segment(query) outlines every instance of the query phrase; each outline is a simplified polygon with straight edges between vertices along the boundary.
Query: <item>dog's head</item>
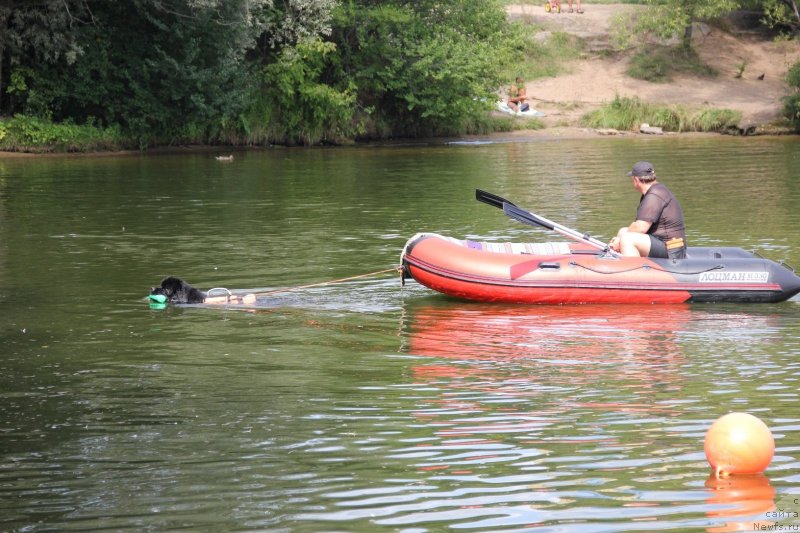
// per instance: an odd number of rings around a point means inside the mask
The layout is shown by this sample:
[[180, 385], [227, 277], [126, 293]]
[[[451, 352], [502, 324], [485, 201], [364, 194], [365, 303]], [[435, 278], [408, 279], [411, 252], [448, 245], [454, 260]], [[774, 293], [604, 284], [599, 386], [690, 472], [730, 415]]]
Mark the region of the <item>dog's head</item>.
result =
[[167, 277], [161, 281], [160, 285], [156, 287], [151, 287], [150, 295], [164, 295], [170, 303], [181, 303], [185, 304], [198, 303], [202, 303], [207, 295], [199, 290], [193, 287], [188, 283], [181, 279], [176, 277]]

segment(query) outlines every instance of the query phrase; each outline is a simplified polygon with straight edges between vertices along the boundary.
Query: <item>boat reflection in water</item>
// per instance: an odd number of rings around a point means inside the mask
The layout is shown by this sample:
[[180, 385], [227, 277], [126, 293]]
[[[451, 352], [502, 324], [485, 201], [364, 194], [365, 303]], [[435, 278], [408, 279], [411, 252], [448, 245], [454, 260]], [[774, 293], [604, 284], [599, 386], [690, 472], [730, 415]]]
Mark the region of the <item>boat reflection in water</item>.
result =
[[732, 513], [768, 510], [771, 501], [769, 482], [763, 476], [756, 481], [734, 479], [706, 488], [703, 484], [709, 468], [703, 453], [703, 436], [718, 405], [714, 393], [741, 386], [737, 377], [709, 363], [729, 342], [744, 350], [769, 338], [777, 316], [770, 314], [743, 314], [734, 309], [641, 305], [529, 306], [427, 301], [425, 305], [408, 305], [405, 310], [402, 351], [415, 358], [408, 387], [415, 392], [416, 444], [403, 452], [419, 471], [436, 472], [440, 479], [499, 486], [523, 479], [528, 499], [525, 511], [488, 502], [470, 511], [487, 519], [470, 523], [479, 530], [493, 514], [506, 525], [586, 523], [612, 528], [616, 520], [669, 521], [675, 517], [702, 516], [694, 525], [718, 527], [741, 517]]
[[[494, 386], [499, 391], [549, 395], [547, 387], [565, 387], [577, 394], [582, 386], [609, 388], [602, 394], [582, 394], [576, 405], [601, 406], [625, 389], [644, 399], [649, 395], [679, 391], [684, 357], [679, 340], [681, 329], [693, 318], [689, 305], [662, 306], [630, 305], [527, 306], [465, 303], [414, 309], [407, 327], [407, 351], [412, 354], [452, 360], [448, 362], [420, 364], [414, 370], [416, 375], [430, 379], [441, 377], [475, 378], [482, 387]], [[626, 401], [626, 409], [661, 410], [649, 402], [638, 405]], [[561, 397], [558, 403], [564, 407], [566, 398]]]
[[[606, 453], [615, 448], [617, 453], [645, 445], [653, 437], [618, 430], [637, 418], [667, 420], [683, 414], [681, 367], [686, 361], [678, 338], [681, 330], [691, 319], [690, 306], [612, 305], [560, 306], [532, 306], [457, 303], [408, 309], [406, 353], [433, 359], [412, 366], [413, 380], [435, 387], [437, 394], [420, 404], [415, 416], [436, 428], [436, 435], [443, 440], [484, 438], [483, 444], [504, 442], [509, 437], [515, 445], [545, 447], [540, 454], [575, 454], [568, 445], [595, 446], [595, 451]], [[567, 445], [563, 451], [555, 451], [561, 445]]]

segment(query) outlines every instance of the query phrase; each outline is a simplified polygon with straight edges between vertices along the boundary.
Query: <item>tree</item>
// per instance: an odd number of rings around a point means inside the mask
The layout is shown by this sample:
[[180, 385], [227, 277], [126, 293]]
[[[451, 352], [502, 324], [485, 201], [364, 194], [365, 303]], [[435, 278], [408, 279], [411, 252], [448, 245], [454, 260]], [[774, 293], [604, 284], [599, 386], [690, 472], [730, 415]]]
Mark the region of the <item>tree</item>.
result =
[[[5, 48], [16, 64], [27, 69], [25, 79], [16, 78], [17, 109], [33, 114], [51, 116], [56, 120], [97, 120], [105, 124], [120, 124], [147, 145], [154, 136], [178, 139], [189, 132], [193, 137], [211, 136], [240, 117], [255, 83], [247, 53], [254, 51], [259, 44], [274, 51], [308, 37], [329, 31], [330, 13], [336, 0], [181, 0], [133, 0], [129, 2], [79, 2], [75, 0], [49, 0], [18, 4], [10, 0], [2, 0], [6, 25], [15, 30], [4, 38]], [[53, 28], [62, 29], [58, 41], [50, 42], [45, 39]]]
[[789, 70], [786, 77], [787, 84], [790, 86], [790, 94], [783, 98], [784, 106], [784, 115], [789, 121], [792, 126], [796, 131], [800, 132], [800, 62], [796, 62]]
[[[44, 63], [51, 64], [61, 61], [72, 65], [82, 53], [82, 48], [78, 41], [79, 27], [92, 22], [93, 16], [85, 0], [43, 0], [27, 2], [21, 2], [14, 0], [0, 0], [0, 113], [7, 109], [7, 86], [13, 69], [22, 66]], [[25, 87], [25, 72], [17, 76], [16, 87]], [[26, 72], [32, 72], [29, 68]]]
[[338, 48], [337, 62], [328, 75], [328, 82], [335, 85], [351, 83], [357, 92], [359, 107], [378, 128], [390, 131], [396, 135], [430, 135], [458, 131], [464, 122], [487, 109], [487, 101], [494, 102], [494, 92], [500, 84], [500, 70], [509, 56], [507, 37], [508, 23], [503, 8], [495, 0], [438, 0], [392, 1], [348, 0], [336, 13], [332, 38]]
[[695, 22], [717, 18], [731, 12], [740, 7], [742, 0], [647, 0], [649, 7], [637, 20], [636, 30], [642, 32], [650, 32], [662, 39], [669, 39], [677, 35], [681, 36], [682, 47], [686, 50], [691, 49], [692, 27]]
[[764, 12], [764, 20], [767, 25], [774, 28], [787, 28], [795, 33], [800, 32], [800, 8], [796, 0], [764, 0], [763, 6]]

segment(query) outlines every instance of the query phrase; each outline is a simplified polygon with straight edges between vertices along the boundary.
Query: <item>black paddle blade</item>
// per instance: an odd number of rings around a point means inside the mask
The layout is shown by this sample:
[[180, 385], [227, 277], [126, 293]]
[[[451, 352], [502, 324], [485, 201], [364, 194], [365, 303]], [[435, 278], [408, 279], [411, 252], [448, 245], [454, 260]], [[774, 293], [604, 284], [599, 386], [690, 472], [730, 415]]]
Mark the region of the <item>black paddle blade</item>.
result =
[[532, 213], [526, 211], [517, 207], [513, 204], [506, 202], [502, 203], [502, 209], [507, 216], [523, 223], [536, 226], [540, 226], [549, 230], [553, 230], [555, 229], [553, 225], [548, 223]]
[[492, 193], [478, 189], [476, 189], [476, 199], [482, 202], [498, 208], [503, 209], [503, 204], [506, 203], [512, 206], [516, 205], [506, 199]]

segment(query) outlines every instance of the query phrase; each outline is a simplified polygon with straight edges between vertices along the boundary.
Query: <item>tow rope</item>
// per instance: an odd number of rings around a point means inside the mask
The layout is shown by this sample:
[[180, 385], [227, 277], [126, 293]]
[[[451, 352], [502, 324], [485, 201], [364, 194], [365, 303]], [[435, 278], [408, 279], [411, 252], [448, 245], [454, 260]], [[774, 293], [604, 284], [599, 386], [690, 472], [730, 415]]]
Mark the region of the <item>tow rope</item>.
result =
[[[374, 276], [391, 272], [402, 272], [402, 266], [372, 272], [316, 283], [263, 291], [248, 292], [238, 291], [236, 294], [226, 288], [218, 287], [210, 289], [206, 292], [207, 298], [215, 291], [221, 291], [227, 294], [228, 298], [232, 296], [263, 296], [304, 289], [319, 287]], [[148, 296], [150, 303], [150, 307], [154, 309], [161, 309], [165, 308], [168, 302], [167, 296], [162, 294], [151, 294]]]

